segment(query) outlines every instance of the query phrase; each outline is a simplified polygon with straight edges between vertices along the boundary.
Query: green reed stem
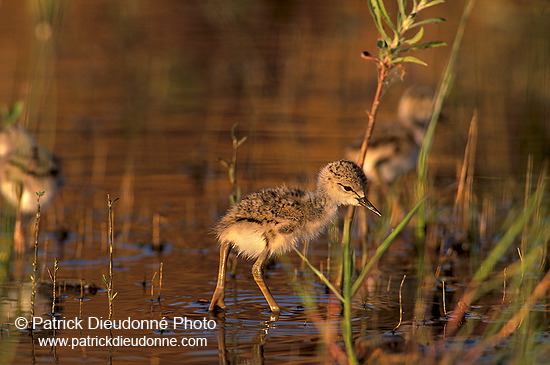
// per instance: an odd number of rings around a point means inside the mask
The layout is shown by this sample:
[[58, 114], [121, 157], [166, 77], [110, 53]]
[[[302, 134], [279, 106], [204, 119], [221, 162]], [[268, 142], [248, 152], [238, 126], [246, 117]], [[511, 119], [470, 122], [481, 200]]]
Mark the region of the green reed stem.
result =
[[308, 259], [295, 247], [292, 248], [306, 264], [318, 277], [338, 298], [341, 302], [343, 307], [342, 331], [349, 363], [353, 364], [357, 363], [353, 345], [352, 320], [352, 304], [353, 298], [361, 286], [366, 277], [374, 266], [381, 258], [397, 237], [407, 225], [424, 201], [422, 200], [417, 204], [388, 236], [378, 248], [373, 256], [362, 270], [356, 280], [352, 283], [353, 273], [353, 255], [350, 246], [350, 229], [345, 227], [351, 227], [350, 222], [346, 220], [344, 224], [342, 255], [342, 295], [338, 290], [321, 271], [314, 267]]
[[359, 275], [355, 281], [352, 287], [352, 295], [355, 295], [361, 286], [363, 282], [374, 266], [381, 258], [383, 254], [387, 251], [394, 241], [397, 236], [402, 232], [407, 225], [423, 203], [425, 199], [421, 199], [397, 226], [379, 246], [376, 250], [374, 254], [367, 264], [363, 268]]
[[[434, 103], [434, 108], [432, 116], [425, 135], [424, 141], [418, 156], [416, 195], [418, 201], [426, 195], [427, 186], [428, 164], [428, 159], [432, 146], [436, 128], [441, 112], [444, 100], [448, 93], [454, 76], [456, 63], [458, 58], [458, 54], [462, 41], [465, 29], [476, 0], [468, 0], [465, 6], [457, 32], [455, 36], [449, 59], [440, 84]], [[423, 207], [419, 213], [416, 223], [416, 231], [417, 239], [422, 243], [425, 239], [426, 213]]]
[[[454, 41], [449, 60], [445, 69], [434, 103], [434, 110], [426, 132], [423, 144], [419, 153], [417, 167], [417, 182], [415, 188], [415, 194], [418, 201], [427, 195], [428, 187], [428, 158], [431, 151], [437, 123], [441, 113], [443, 102], [450, 88], [455, 71], [455, 67], [466, 26], [468, 22], [475, 0], [468, 0], [465, 6], [457, 32]], [[424, 282], [432, 275], [428, 270], [431, 266], [428, 256], [425, 251], [426, 247], [426, 236], [427, 214], [432, 204], [428, 204], [422, 206], [416, 219], [416, 228], [415, 232], [417, 244], [417, 255], [416, 272], [418, 283], [414, 313], [414, 318], [420, 318], [424, 317], [426, 297]]]
[[352, 216], [351, 218], [347, 217], [344, 223], [343, 242], [344, 242], [342, 255], [343, 257], [342, 267], [343, 275], [342, 281], [343, 285], [342, 287], [343, 299], [342, 303], [343, 307], [343, 311], [342, 328], [344, 341], [349, 364], [358, 364], [353, 345], [352, 320], [352, 303], [353, 297], [352, 284], [353, 266], [352, 257], [350, 249], [350, 231]]
[[341, 295], [339, 290], [331, 283], [330, 282], [328, 278], [310, 262], [308, 258], [301, 253], [295, 246], [291, 246], [298, 255], [306, 264], [317, 276], [333, 293], [335, 295], [336, 295], [341, 302], [344, 302], [345, 298]]

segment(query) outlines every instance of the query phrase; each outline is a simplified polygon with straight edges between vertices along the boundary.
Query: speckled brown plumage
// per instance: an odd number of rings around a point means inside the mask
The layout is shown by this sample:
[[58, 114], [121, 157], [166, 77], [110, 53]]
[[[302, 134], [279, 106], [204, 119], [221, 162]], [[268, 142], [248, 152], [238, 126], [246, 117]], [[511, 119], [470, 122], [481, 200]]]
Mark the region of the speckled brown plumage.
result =
[[266, 259], [270, 256], [284, 253], [302, 241], [311, 240], [321, 233], [336, 215], [338, 206], [343, 205], [361, 205], [380, 215], [378, 211], [367, 199], [365, 195], [367, 180], [362, 169], [353, 162], [342, 160], [332, 162], [323, 167], [318, 175], [316, 190], [310, 191], [289, 187], [279, 187], [264, 189], [246, 196], [241, 202], [231, 207], [214, 228], [220, 242], [220, 267], [218, 275], [218, 283], [210, 307], [210, 311], [217, 307], [224, 308], [223, 296], [226, 260], [230, 250], [235, 249], [239, 254], [256, 260], [252, 270], [254, 278], [274, 312], [279, 310], [267, 287], [263, 281], [263, 267]]

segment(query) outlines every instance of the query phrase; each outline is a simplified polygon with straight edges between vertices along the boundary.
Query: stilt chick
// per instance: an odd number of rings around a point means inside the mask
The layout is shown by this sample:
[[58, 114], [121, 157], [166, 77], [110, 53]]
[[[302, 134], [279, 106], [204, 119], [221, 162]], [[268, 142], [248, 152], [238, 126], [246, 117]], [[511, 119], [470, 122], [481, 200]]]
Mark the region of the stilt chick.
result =
[[353, 162], [342, 160], [328, 163], [318, 174], [316, 191], [309, 191], [288, 187], [278, 187], [265, 189], [248, 195], [239, 203], [231, 207], [215, 228], [220, 245], [220, 261], [217, 285], [209, 308], [212, 312], [216, 307], [225, 308], [224, 295], [227, 258], [233, 248], [240, 254], [255, 261], [252, 268], [253, 277], [267, 301], [272, 312], [279, 312], [280, 310], [263, 279], [265, 262], [270, 256], [283, 254], [302, 241], [310, 241], [316, 238], [336, 216], [338, 206], [343, 205], [363, 206], [380, 216], [380, 212], [366, 198], [367, 179], [362, 169]]
[[46, 191], [40, 202], [41, 206], [45, 207], [52, 202], [57, 192], [63, 185], [64, 181], [58, 159], [53, 154], [39, 146], [31, 134], [23, 126], [12, 124], [0, 130], [0, 192], [5, 202], [16, 208], [16, 220], [14, 232], [14, 245], [17, 253], [23, 253], [25, 249], [24, 238], [22, 226], [22, 216], [37, 213], [37, 192]]

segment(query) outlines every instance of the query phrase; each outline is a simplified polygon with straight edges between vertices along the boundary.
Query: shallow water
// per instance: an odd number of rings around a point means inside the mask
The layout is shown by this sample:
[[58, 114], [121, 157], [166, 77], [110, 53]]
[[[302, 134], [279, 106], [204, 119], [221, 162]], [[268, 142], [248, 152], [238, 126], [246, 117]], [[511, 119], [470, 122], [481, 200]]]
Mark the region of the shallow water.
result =
[[[202, 5], [178, 1], [73, 1], [53, 5], [49, 13], [29, 2], [0, 2], [0, 55], [0, 104], [25, 100], [24, 122], [43, 145], [61, 157], [67, 184], [53, 206], [45, 208], [41, 222], [38, 267], [42, 283], [36, 299], [36, 314], [46, 319], [51, 311], [52, 289], [46, 268], [52, 269], [55, 258], [59, 261], [56, 313], [67, 318], [107, 318], [109, 314], [103, 274], [108, 276], [107, 193], [115, 202], [114, 319], [167, 319], [172, 328], [176, 319], [216, 319], [216, 329], [185, 329], [181, 326], [159, 335], [150, 330], [60, 330], [55, 333], [43, 329], [32, 336], [13, 327], [15, 316], [29, 316], [32, 253], [21, 259], [2, 259], [2, 306], [3, 352], [10, 362], [180, 362], [197, 363], [228, 362], [317, 363], [327, 361], [324, 336], [296, 289], [303, 286], [313, 298], [320, 317], [329, 321], [326, 337], [339, 335], [338, 310], [325, 288], [292, 253], [280, 259], [267, 271], [267, 282], [284, 312], [275, 320], [250, 274], [250, 263], [239, 259], [235, 277], [228, 281], [226, 317], [214, 318], [206, 310], [215, 285], [218, 261], [217, 246], [210, 228], [229, 205], [230, 184], [218, 158], [231, 158], [230, 126], [239, 123], [238, 134], [249, 138], [238, 151], [238, 179], [244, 193], [277, 184], [311, 187], [318, 169], [328, 161], [342, 158], [346, 146], [364, 129], [366, 108], [374, 88], [374, 68], [359, 57], [360, 52], [375, 46], [365, 1], [348, 1], [338, 6], [313, 2], [206, 2]], [[545, 30], [544, 1], [522, 4], [485, 1], [465, 36], [464, 53], [436, 140], [430, 164], [441, 205], [443, 224], [454, 197], [457, 164], [462, 161], [472, 110], [479, 108], [480, 128], [475, 186], [480, 200], [487, 196], [509, 207], [522, 200], [524, 168], [529, 153], [533, 154], [536, 168], [549, 152], [550, 127], [547, 119], [548, 66], [536, 63], [550, 48]], [[399, 284], [404, 273], [408, 275], [403, 287], [403, 333], [410, 334], [416, 286], [414, 275], [415, 249], [407, 234], [391, 248], [354, 305], [354, 334], [369, 343], [396, 327], [399, 321]], [[404, 83], [396, 82], [384, 98], [380, 118], [392, 118], [399, 95], [411, 83], [436, 85], [451, 47], [419, 53], [431, 66], [410, 66]], [[99, 337], [206, 339], [207, 346], [146, 346], [142, 347], [76, 346], [37, 346], [37, 338], [80, 338]], [[446, 17], [448, 22], [426, 29], [426, 37], [451, 42], [463, 1], [434, 8], [431, 15]], [[449, 304], [455, 291], [462, 289], [473, 265], [466, 258], [456, 258], [449, 273]], [[327, 270], [327, 257], [334, 255], [324, 235], [308, 252], [314, 264]], [[442, 332], [441, 307], [436, 304], [424, 327], [435, 338]], [[526, 38], [532, 47], [522, 48], [526, 54], [510, 66], [509, 49], [519, 49]], [[485, 313], [502, 298], [500, 292], [483, 300], [478, 312]], [[494, 47], [480, 46], [477, 38], [480, 30]], [[93, 286], [81, 301], [80, 281]], [[488, 319], [470, 312], [470, 319], [478, 323]], [[3, 249], [11, 246], [8, 235], [3, 238]], [[154, 241], [164, 247], [160, 253], [152, 248]], [[409, 195], [412, 188], [405, 180], [404, 195]], [[43, 30], [53, 23], [53, 37]], [[158, 284], [162, 262], [162, 287]]]
[[[169, 247], [160, 255], [146, 248], [117, 242], [115, 250], [114, 289], [118, 294], [114, 301], [114, 319], [168, 320], [169, 330], [161, 336], [179, 339], [206, 339], [207, 345], [184, 348], [146, 346], [142, 348], [131, 347], [83, 346], [58, 346], [53, 354], [51, 348], [38, 345], [38, 338], [68, 338], [72, 341], [88, 337], [122, 336], [130, 338], [157, 337], [154, 330], [116, 329], [111, 332], [97, 328], [100, 321], [108, 318], [107, 296], [100, 275], [108, 273], [108, 256], [104, 254], [91, 259], [63, 259], [60, 248], [50, 246], [47, 258], [40, 256], [41, 260], [50, 261], [59, 257], [58, 281], [60, 285], [55, 311], [64, 319], [82, 318], [84, 329], [61, 329], [54, 333], [43, 326], [34, 335], [35, 346], [32, 350], [33, 338], [9, 324], [4, 325], [4, 342], [13, 346], [14, 363], [33, 357], [38, 361], [58, 358], [62, 361], [104, 361], [110, 350], [115, 362], [159, 358], [165, 360], [211, 363], [220, 357], [219, 344], [224, 336], [227, 355], [233, 363], [250, 357], [267, 357], [293, 363], [303, 361], [320, 362], [318, 350], [318, 330], [306, 312], [301, 298], [294, 290], [294, 285], [304, 285], [315, 299], [321, 314], [328, 311], [328, 303], [336, 304], [337, 300], [328, 296], [324, 287], [309, 274], [296, 271], [300, 262], [280, 262], [270, 269], [267, 279], [274, 296], [284, 310], [279, 317], [271, 320], [267, 305], [250, 276], [248, 263], [239, 260], [236, 278], [229, 279], [226, 300], [228, 309], [224, 318], [213, 317], [207, 312], [208, 300], [214, 288], [217, 259], [214, 249], [189, 249]], [[388, 322], [398, 317], [395, 290], [398, 280], [393, 280], [392, 290], [384, 293], [380, 296], [376, 294], [380, 288], [366, 297], [365, 308], [356, 307], [357, 317], [353, 324], [365, 334], [388, 329]], [[17, 294], [4, 299], [4, 313], [6, 319], [28, 313], [29, 303], [21, 303], [22, 299], [30, 296], [31, 284], [17, 281], [8, 284]], [[52, 285], [46, 280], [39, 289], [35, 315], [47, 320], [51, 311]], [[186, 329], [181, 323], [174, 329], [174, 321], [184, 321], [184, 318], [203, 321], [213, 319], [215, 328]], [[86, 283], [96, 284], [92, 289], [84, 292], [84, 301], [78, 286], [80, 277]], [[338, 329], [338, 314], [332, 313], [333, 331]], [[65, 252], [74, 251], [74, 245], [69, 242], [64, 248]], [[159, 287], [160, 262], [162, 262], [162, 288]], [[312, 257], [322, 257], [327, 252], [319, 252]], [[30, 268], [22, 262], [27, 275]], [[154, 285], [150, 282], [155, 274]]]

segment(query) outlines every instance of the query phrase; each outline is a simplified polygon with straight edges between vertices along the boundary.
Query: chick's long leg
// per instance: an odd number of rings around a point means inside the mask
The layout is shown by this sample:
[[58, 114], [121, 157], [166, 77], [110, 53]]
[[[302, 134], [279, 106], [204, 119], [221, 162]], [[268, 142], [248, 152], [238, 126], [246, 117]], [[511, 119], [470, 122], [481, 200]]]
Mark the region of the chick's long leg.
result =
[[220, 247], [220, 259], [217, 284], [209, 307], [209, 311], [214, 311], [216, 307], [223, 309], [225, 309], [224, 297], [225, 283], [226, 279], [227, 261], [229, 254], [231, 250], [231, 244], [227, 242], [223, 242]]
[[280, 313], [280, 309], [270, 292], [270, 291], [265, 282], [263, 276], [265, 263], [269, 255], [269, 249], [270, 248], [266, 247], [255, 262], [252, 268], [252, 274], [254, 279], [268, 303], [272, 312]]

